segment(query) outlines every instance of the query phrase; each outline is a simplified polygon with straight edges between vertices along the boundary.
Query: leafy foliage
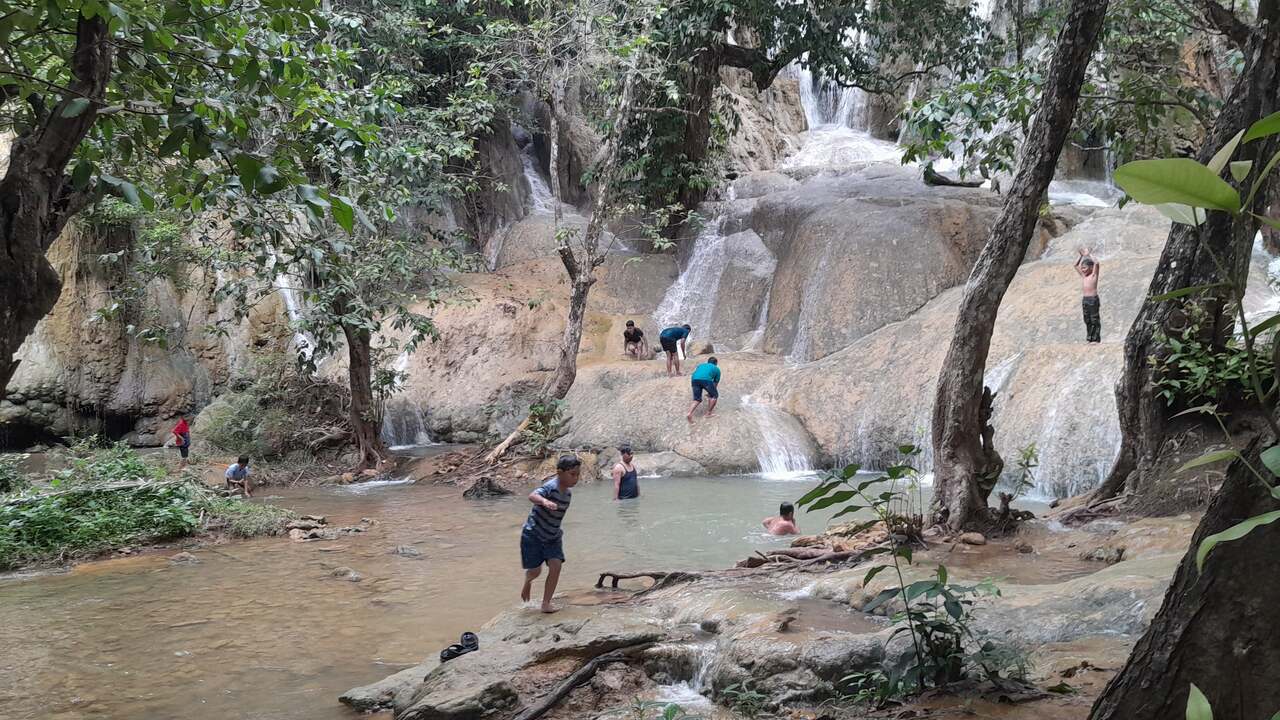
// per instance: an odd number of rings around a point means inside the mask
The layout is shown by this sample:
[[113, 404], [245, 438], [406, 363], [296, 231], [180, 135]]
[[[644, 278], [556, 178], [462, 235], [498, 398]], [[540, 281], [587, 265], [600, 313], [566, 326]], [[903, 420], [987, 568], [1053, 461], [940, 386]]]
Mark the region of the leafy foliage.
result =
[[[1160, 350], [1148, 360], [1157, 371], [1154, 382], [1157, 394], [1171, 407], [1183, 407], [1232, 400], [1254, 401], [1258, 399], [1253, 386], [1249, 352], [1240, 338], [1233, 336], [1224, 344], [1218, 344], [1206, 339], [1209, 335], [1203, 326], [1207, 319], [1201, 304], [1187, 303], [1187, 323], [1174, 334], [1158, 333], [1156, 339]], [[1254, 358], [1262, 378], [1264, 397], [1274, 394], [1276, 388], [1271, 359], [1263, 353]]]
[[533, 403], [530, 407], [530, 422], [524, 431], [522, 439], [529, 451], [539, 456], [545, 457], [552, 443], [563, 434], [568, 420], [564, 415], [566, 404], [563, 400], [551, 399]]
[[721, 692], [728, 702], [729, 706], [734, 713], [748, 720], [754, 720], [759, 717], [764, 710], [768, 699], [767, 695], [758, 691], [748, 682], [730, 685]]
[[0, 569], [87, 556], [134, 544], [187, 536], [201, 530], [226, 528], [231, 534], [244, 537], [279, 531], [290, 512], [266, 505], [254, 505], [235, 499], [221, 498], [194, 479], [167, 480], [164, 468], [149, 463], [124, 444], [103, 445], [90, 439], [70, 448], [67, 467], [52, 474], [47, 492], [31, 490], [21, 494], [0, 495]]
[[[886, 588], [862, 608], [867, 613], [887, 605], [895, 607], [893, 637], [908, 635], [912, 641], [910, 650], [888, 672], [854, 673], [841, 680], [848, 699], [882, 704], [888, 700], [975, 675], [994, 681], [1003, 678], [1024, 679], [1027, 667], [1025, 654], [981, 636], [971, 626], [975, 598], [1000, 593], [990, 581], [968, 586], [950, 583], [946, 567], [938, 565], [932, 578], [906, 583], [902, 567], [912, 564], [913, 553], [909, 538], [891, 530], [888, 547], [870, 554], [888, 554], [892, 564], [873, 566], [862, 579], [864, 588], [881, 572], [894, 571], [899, 585]], [[904, 501], [902, 489], [917, 472], [904, 461], [871, 478], [860, 477], [857, 464], [823, 474], [818, 485], [795, 502], [810, 511], [841, 506], [833, 518], [866, 510], [891, 529], [897, 517], [891, 507]], [[910, 445], [899, 448], [908, 460], [919, 451]]]

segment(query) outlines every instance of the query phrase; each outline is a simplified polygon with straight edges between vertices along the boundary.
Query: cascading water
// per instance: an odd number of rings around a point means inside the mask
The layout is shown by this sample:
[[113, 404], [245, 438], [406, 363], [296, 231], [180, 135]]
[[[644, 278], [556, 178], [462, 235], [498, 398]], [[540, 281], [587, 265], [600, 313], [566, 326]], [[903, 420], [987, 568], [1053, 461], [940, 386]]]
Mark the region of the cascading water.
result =
[[707, 224], [695, 239], [692, 254], [686, 267], [668, 290], [653, 316], [654, 324], [660, 329], [674, 325], [691, 324], [693, 338], [709, 338], [711, 322], [721, 278], [728, 263], [729, 257], [726, 247], [726, 239], [722, 232], [725, 216], [719, 216]]
[[522, 149], [520, 154], [524, 177], [530, 189], [529, 198], [529, 214], [534, 215], [549, 215], [553, 213], [555, 200], [548, 184], [543, 178], [538, 169], [533, 143], [529, 143]]
[[858, 88], [840, 86], [815, 77], [802, 60], [791, 69], [799, 83], [801, 100], [809, 130], [802, 148], [783, 163], [784, 167], [831, 166], [864, 161], [898, 162], [901, 152], [897, 144], [872, 138], [868, 131], [868, 107], [865, 92]]
[[787, 421], [787, 417], [777, 409], [759, 402], [749, 395], [742, 397], [742, 406], [753, 416], [762, 440], [755, 448], [762, 475], [772, 479], [789, 478], [808, 475], [813, 472], [813, 464], [808, 454], [807, 444], [804, 439]]
[[[393, 450], [437, 444], [431, 436], [421, 403], [406, 397], [403, 393], [389, 400], [384, 410], [381, 438]], [[392, 367], [398, 375], [405, 373], [408, 367], [409, 355], [407, 351], [399, 353]]]
[[293, 285], [287, 271], [276, 275], [272, 283], [283, 300], [290, 324], [294, 331], [293, 340], [296, 350], [306, 359], [310, 359], [314, 349], [314, 345], [308, 335], [298, 328], [303, 319], [303, 311], [297, 288]]
[[692, 673], [690, 679], [661, 687], [657, 701], [665, 703], [674, 703], [686, 708], [707, 705], [710, 701], [702, 694], [707, 685], [707, 674], [715, 658], [715, 648], [712, 642], [689, 644], [681, 647], [692, 655]]

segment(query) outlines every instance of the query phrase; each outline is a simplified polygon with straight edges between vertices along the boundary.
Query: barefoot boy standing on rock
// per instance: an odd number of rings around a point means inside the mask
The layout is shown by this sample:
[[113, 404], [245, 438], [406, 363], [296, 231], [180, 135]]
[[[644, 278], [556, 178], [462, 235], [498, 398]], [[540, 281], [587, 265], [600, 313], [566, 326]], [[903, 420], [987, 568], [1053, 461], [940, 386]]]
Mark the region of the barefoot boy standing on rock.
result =
[[1088, 248], [1078, 248], [1079, 256], [1075, 264], [1075, 268], [1082, 280], [1082, 307], [1087, 336], [1087, 343], [1099, 343], [1101, 339], [1100, 302], [1098, 295], [1098, 282], [1100, 274], [1100, 262], [1093, 258]]
[[579, 482], [581, 461], [575, 455], [567, 454], [558, 458], [556, 474], [527, 496], [533, 506], [522, 531], [520, 547], [525, 578], [520, 597], [525, 603], [530, 600], [533, 582], [539, 575], [544, 561], [548, 568], [541, 607], [543, 613], [552, 613], [557, 611], [552, 602], [562, 565], [565, 560], [562, 543], [563, 533], [560, 526], [571, 501], [571, 489]]

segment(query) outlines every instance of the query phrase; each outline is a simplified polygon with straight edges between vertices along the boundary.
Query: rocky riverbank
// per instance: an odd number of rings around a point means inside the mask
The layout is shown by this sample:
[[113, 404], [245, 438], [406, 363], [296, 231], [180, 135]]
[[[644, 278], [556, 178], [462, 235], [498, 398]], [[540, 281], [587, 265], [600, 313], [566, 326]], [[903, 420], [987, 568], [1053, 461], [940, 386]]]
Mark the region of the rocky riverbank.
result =
[[[621, 668], [573, 692], [546, 717], [603, 718], [630, 703], [633, 697], [666, 698], [676, 686], [691, 687], [721, 705], [733, 704], [732, 688], [746, 684], [764, 696], [767, 706], [802, 711], [841, 697], [847, 675], [890, 668], [909, 647], [884, 616], [859, 611], [889, 583], [886, 573], [864, 584], [868, 563], [849, 567], [757, 568], [669, 576], [648, 591], [629, 580], [630, 594], [607, 590], [569, 593], [566, 610], [549, 617], [530, 608], [503, 612], [479, 630], [481, 649], [442, 664], [435, 657], [377, 683], [346, 692], [340, 700], [358, 710], [393, 709], [396, 720], [450, 720], [485, 716], [511, 717], [544, 701], [552, 688], [592, 660], [615, 652]], [[941, 545], [917, 556], [907, 580], [932, 572], [937, 563], [947, 564], [953, 582], [970, 582], [999, 575], [1000, 596], [983, 598], [974, 612], [974, 631], [1027, 655], [1032, 684], [1058, 692], [1097, 691], [1153, 616], [1194, 526], [1193, 517], [1095, 524], [1069, 531], [1041, 521], [1026, 526], [1018, 537], [981, 546]], [[1068, 701], [1051, 701], [1063, 718], [1087, 716], [1088, 697], [1077, 694]], [[1100, 556], [1124, 558], [1112, 564], [1081, 559]], [[1032, 708], [1023, 717], [1039, 717]]]

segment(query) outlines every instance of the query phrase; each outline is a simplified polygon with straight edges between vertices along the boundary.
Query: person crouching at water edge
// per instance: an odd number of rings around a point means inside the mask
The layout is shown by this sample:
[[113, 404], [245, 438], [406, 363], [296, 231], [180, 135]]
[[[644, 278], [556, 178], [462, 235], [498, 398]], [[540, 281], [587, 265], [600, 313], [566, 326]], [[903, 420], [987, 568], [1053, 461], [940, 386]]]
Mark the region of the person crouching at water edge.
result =
[[712, 417], [718, 398], [718, 391], [717, 386], [721, 378], [721, 374], [716, 357], [712, 356], [705, 362], [697, 366], [691, 377], [693, 401], [687, 416], [688, 422], [693, 423], [693, 415], [698, 406], [702, 401], [702, 396], [705, 391], [709, 399], [706, 417]]
[[563, 455], [557, 460], [557, 473], [527, 497], [533, 505], [522, 531], [520, 545], [522, 565], [525, 575], [521, 596], [522, 602], [530, 602], [532, 583], [540, 575], [542, 563], [546, 563], [548, 570], [541, 606], [542, 613], [552, 613], [557, 611], [552, 602], [564, 559], [561, 524], [571, 501], [571, 490], [578, 482], [580, 475], [580, 459], [573, 455]]
[[762, 523], [768, 533], [772, 535], [787, 535], [798, 534], [799, 532], [794, 520], [794, 508], [792, 504], [784, 502], [780, 506], [778, 516], [771, 516], [764, 519]]
[[681, 326], [674, 326], [663, 329], [659, 336], [661, 347], [666, 354], [667, 364], [667, 372], [669, 377], [681, 374], [681, 359], [687, 355], [685, 348], [686, 340], [691, 331], [691, 326], [687, 324]]

